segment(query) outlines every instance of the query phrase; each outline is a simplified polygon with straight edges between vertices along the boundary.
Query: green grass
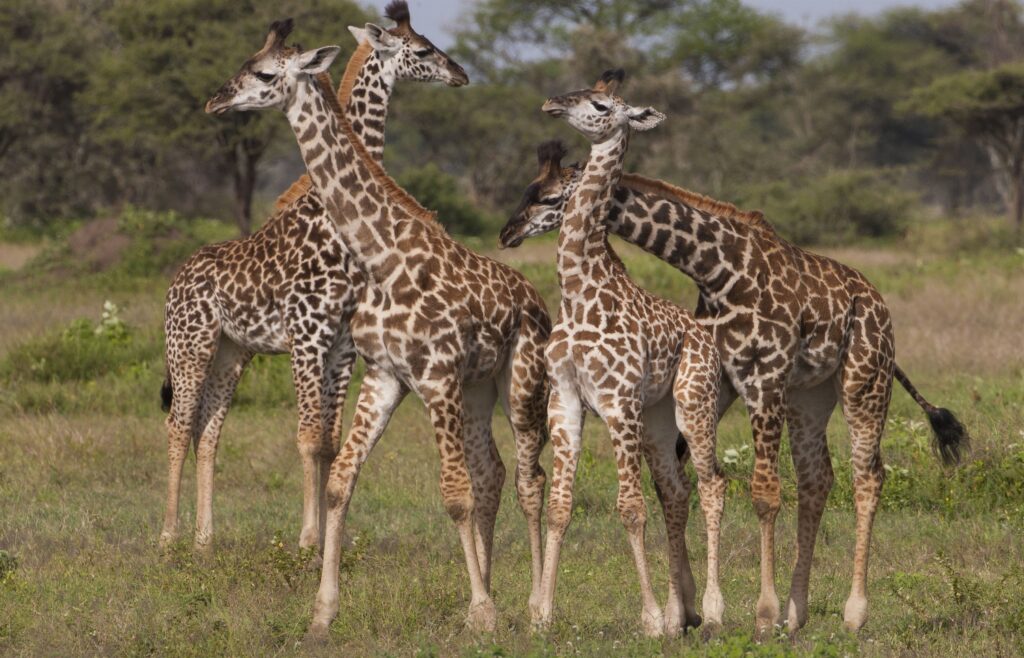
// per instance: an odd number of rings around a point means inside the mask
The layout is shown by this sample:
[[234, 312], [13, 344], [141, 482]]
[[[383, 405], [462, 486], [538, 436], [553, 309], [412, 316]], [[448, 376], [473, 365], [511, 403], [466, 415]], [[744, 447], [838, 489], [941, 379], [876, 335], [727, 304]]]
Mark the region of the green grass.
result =
[[[166, 479], [166, 444], [158, 393], [163, 374], [160, 317], [166, 278], [79, 277], [68, 281], [20, 276], [4, 280], [0, 302], [8, 311], [0, 323], [0, 655], [603, 655], [850, 655], [885, 656], [1020, 655], [1024, 648], [1024, 376], [1018, 341], [990, 359], [976, 353], [999, 348], [1019, 335], [1020, 299], [1024, 298], [1020, 256], [1012, 251], [952, 258], [895, 247], [843, 252], [844, 259], [863, 268], [885, 291], [897, 321], [900, 362], [929, 399], [954, 409], [973, 433], [974, 447], [964, 468], [945, 471], [932, 456], [923, 415], [902, 391], [896, 391], [883, 450], [889, 473], [872, 543], [868, 624], [857, 637], [842, 632], [842, 609], [849, 589], [854, 528], [848, 442], [840, 413], [828, 430], [836, 481], [820, 532], [812, 577], [810, 621], [795, 644], [781, 638], [758, 645], [751, 640], [758, 579], [758, 527], [749, 501], [750, 435], [743, 409], [733, 408], [719, 428], [719, 456], [729, 453], [730, 484], [722, 540], [722, 584], [727, 606], [722, 638], [703, 645], [697, 634], [662, 642], [641, 638], [639, 591], [624, 532], [614, 511], [616, 475], [605, 429], [592, 418], [587, 425], [574, 517], [563, 551], [554, 628], [542, 638], [530, 635], [527, 605], [530, 565], [524, 524], [508, 478], [498, 522], [493, 589], [500, 623], [494, 636], [475, 636], [462, 626], [469, 593], [458, 540], [437, 493], [438, 463], [425, 412], [414, 398], [404, 403], [361, 476], [346, 529], [340, 612], [326, 647], [300, 647], [320, 575], [297, 554], [302, 475], [294, 440], [294, 400], [286, 357], [260, 358], [249, 368], [224, 431], [218, 458], [215, 504], [216, 549], [209, 561], [192, 556], [188, 534], [194, 515], [193, 461], [186, 464], [181, 541], [165, 556], [157, 548]], [[795, 541], [795, 488], [787, 448], [782, 456], [784, 506], [778, 524], [777, 588], [785, 601]], [[622, 248], [634, 278], [669, 298], [692, 305], [693, 285], [669, 267]], [[516, 259], [555, 309], [557, 291], [548, 241], [532, 253], [502, 252]], [[648, 478], [649, 548], [657, 592], [666, 592], [665, 532]], [[701, 515], [694, 495], [687, 538], [700, 593], [706, 556]], [[94, 333], [106, 298], [121, 306], [126, 335], [111, 341]], [[499, 413], [494, 426], [506, 467], [514, 461], [511, 434]], [[960, 308], [974, 303], [998, 323]]]

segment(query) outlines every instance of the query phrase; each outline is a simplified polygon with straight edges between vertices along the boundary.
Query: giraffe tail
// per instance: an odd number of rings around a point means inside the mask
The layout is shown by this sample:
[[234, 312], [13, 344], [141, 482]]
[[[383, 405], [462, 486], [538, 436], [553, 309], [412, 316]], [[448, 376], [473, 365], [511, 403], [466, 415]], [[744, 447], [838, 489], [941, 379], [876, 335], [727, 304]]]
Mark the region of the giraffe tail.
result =
[[970, 438], [966, 429], [949, 409], [937, 407], [930, 403], [918, 392], [902, 369], [897, 365], [894, 370], [894, 376], [904, 388], [926, 413], [933, 432], [933, 448], [936, 454], [946, 466], [960, 464], [962, 453], [969, 449]]
[[170, 410], [173, 397], [173, 389], [169, 375], [166, 375], [160, 391], [161, 397], [161, 407], [164, 412], [169, 412]]

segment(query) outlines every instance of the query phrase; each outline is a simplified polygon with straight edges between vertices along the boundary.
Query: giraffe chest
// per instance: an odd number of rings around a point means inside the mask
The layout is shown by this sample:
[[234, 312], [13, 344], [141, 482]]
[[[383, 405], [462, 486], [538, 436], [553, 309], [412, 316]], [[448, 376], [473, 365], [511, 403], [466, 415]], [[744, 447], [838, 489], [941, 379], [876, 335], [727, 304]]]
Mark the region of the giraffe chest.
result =
[[568, 385], [576, 389], [589, 409], [599, 414], [623, 400], [638, 400], [648, 406], [663, 398], [671, 390], [680, 359], [681, 331], [673, 330], [663, 331], [651, 322], [651, 318], [639, 313], [628, 313], [620, 307], [617, 313], [600, 316], [600, 321], [594, 322], [597, 316], [578, 309], [567, 311], [563, 308], [548, 345], [545, 354], [549, 375], [558, 385]]

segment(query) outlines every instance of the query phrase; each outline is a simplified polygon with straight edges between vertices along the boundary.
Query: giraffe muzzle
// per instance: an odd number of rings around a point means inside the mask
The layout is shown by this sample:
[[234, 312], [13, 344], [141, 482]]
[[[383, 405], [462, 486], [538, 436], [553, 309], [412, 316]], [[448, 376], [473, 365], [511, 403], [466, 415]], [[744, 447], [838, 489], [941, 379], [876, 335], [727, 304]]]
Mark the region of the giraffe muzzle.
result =
[[560, 99], [554, 98], [546, 100], [542, 107], [542, 111], [556, 118], [564, 116], [567, 112], [567, 109]]

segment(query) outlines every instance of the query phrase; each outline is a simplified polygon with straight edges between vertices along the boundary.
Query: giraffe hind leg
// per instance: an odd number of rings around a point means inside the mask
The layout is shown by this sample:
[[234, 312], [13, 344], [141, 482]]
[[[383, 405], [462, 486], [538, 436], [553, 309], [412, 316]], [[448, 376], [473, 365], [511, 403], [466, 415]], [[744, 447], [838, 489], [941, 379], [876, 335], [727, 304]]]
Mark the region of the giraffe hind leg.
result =
[[829, 380], [812, 389], [790, 391], [787, 397], [787, 422], [798, 493], [797, 552], [787, 607], [787, 624], [790, 635], [794, 636], [807, 621], [809, 584], [813, 554], [820, 522], [834, 479], [826, 436], [826, 429], [837, 400], [834, 381]]
[[197, 468], [197, 506], [194, 545], [197, 550], [204, 552], [209, 550], [213, 535], [212, 502], [215, 462], [220, 433], [239, 379], [252, 354], [226, 338], [222, 337], [204, 389], [196, 442]]
[[181, 480], [183, 465], [196, 434], [204, 391], [212, 362], [216, 352], [220, 327], [211, 327], [206, 331], [196, 331], [187, 335], [182, 332], [171, 330], [167, 332], [166, 358], [170, 388], [173, 392], [168, 415], [165, 422], [168, 435], [168, 480], [164, 522], [160, 537], [160, 547], [166, 548], [177, 539]]
[[492, 434], [492, 424], [493, 410], [498, 396], [494, 381], [487, 381], [464, 388], [465, 419], [464, 428], [467, 464], [471, 474], [474, 500], [476, 549], [482, 578], [489, 592], [490, 582], [494, 529], [506, 473]]

